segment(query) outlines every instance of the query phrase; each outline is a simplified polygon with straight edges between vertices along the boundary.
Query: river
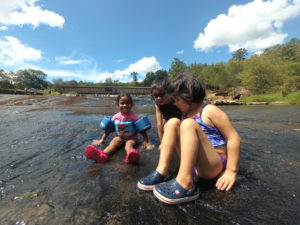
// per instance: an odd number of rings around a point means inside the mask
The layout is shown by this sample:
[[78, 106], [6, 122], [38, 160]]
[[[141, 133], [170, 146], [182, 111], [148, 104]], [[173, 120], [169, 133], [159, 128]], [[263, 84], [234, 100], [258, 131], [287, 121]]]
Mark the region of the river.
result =
[[[242, 138], [240, 168], [236, 185], [230, 192], [222, 192], [215, 189], [210, 181], [199, 181], [197, 184], [201, 190], [201, 197], [196, 201], [175, 206], [166, 205], [157, 200], [151, 192], [140, 191], [136, 187], [137, 180], [147, 174], [155, 167], [159, 154], [158, 149], [148, 150], [140, 149], [141, 159], [139, 165], [128, 165], [123, 162], [125, 155], [123, 149], [111, 156], [107, 163], [94, 163], [84, 157], [84, 147], [102, 135], [99, 125], [102, 116], [116, 113], [114, 98], [106, 96], [61, 97], [0, 95], [0, 224], [7, 225], [24, 224], [28, 225], [35, 224], [49, 225], [56, 224], [162, 224], [234, 224], [300, 224], [300, 153], [300, 106], [220, 106], [231, 118], [234, 126]], [[153, 126], [149, 133], [150, 141], [157, 146], [159, 144], [156, 129], [153, 100], [145, 97], [134, 97], [135, 104], [133, 111], [140, 115], [147, 115]], [[175, 174], [178, 167], [178, 158], [174, 156], [171, 169]]]

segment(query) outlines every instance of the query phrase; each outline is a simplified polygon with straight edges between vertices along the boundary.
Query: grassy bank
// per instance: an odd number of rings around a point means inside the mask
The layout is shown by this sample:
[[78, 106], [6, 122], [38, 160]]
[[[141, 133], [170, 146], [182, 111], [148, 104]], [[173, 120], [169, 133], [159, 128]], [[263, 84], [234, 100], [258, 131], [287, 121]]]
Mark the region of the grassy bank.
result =
[[250, 96], [250, 97], [240, 99], [240, 101], [244, 103], [255, 102], [269, 102], [267, 103], [278, 101], [282, 101], [286, 102], [291, 105], [300, 105], [300, 91], [296, 91], [291, 93], [286, 96], [282, 96], [282, 94], [281, 93], [267, 94]]

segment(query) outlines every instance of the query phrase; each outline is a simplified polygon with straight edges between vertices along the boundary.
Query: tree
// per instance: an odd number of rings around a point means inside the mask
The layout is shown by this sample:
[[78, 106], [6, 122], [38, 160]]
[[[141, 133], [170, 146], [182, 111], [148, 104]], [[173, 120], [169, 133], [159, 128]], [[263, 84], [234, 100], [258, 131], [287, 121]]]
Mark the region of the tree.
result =
[[281, 46], [281, 58], [284, 60], [292, 61], [296, 62], [297, 60], [299, 63], [300, 59], [300, 41], [297, 39], [292, 39], [291, 41]]
[[52, 88], [56, 91], [60, 92], [61, 91], [61, 87], [62, 87], [64, 82], [63, 81], [60, 77], [59, 79], [53, 79], [53, 84]]
[[106, 77], [104, 84], [107, 85], [112, 85], [113, 81], [112, 82], [112, 78], [108, 77], [107, 79]]
[[248, 53], [246, 49], [245, 48], [241, 48], [232, 53], [232, 59], [235, 60], [242, 60], [247, 59], [245, 58], [247, 54], [248, 56]]
[[135, 86], [138, 84], [138, 78], [137, 77], [138, 73], [134, 71], [132, 72], [131, 73], [131, 74], [133, 78], [133, 82]]
[[66, 81], [62, 84], [65, 86], [78, 86], [78, 82], [75, 80], [68, 80], [70, 81]]
[[172, 63], [171, 64], [171, 68], [169, 70], [169, 78], [172, 79], [176, 76], [178, 72], [182, 72], [186, 71], [187, 67], [185, 63], [179, 59], [178, 58], [174, 58]]
[[231, 82], [229, 78], [229, 75], [226, 70], [226, 64], [223, 62], [219, 62], [214, 65], [214, 69], [216, 72], [216, 74], [213, 80], [214, 86], [218, 87], [220, 89], [224, 89], [231, 86]]
[[199, 78], [200, 78], [200, 75], [202, 71], [207, 65], [207, 64], [192, 63], [190, 66], [188, 66], [186, 70], [187, 70], [195, 76]]
[[153, 81], [158, 78], [162, 78], [167, 79], [168, 77], [168, 72], [164, 70], [159, 70], [154, 73], [155, 72], [148, 72], [146, 75], [145, 79], [144, 79], [142, 84], [146, 87], [150, 87]]
[[10, 75], [3, 70], [0, 69], [0, 89], [10, 89], [14, 88], [13, 84], [12, 83], [12, 79]]
[[264, 57], [255, 55], [246, 61], [243, 72], [240, 73], [239, 76], [242, 82], [242, 84], [253, 90], [258, 94], [261, 94], [271, 92], [273, 89], [282, 85], [284, 81], [284, 71], [281, 70], [282, 64], [277, 60], [276, 62], [274, 58], [268, 57]]
[[231, 87], [238, 86], [239, 86], [241, 82], [239, 78], [238, 79], [238, 74], [242, 72], [243, 70], [244, 62], [246, 61], [234, 60], [230, 60], [226, 65], [226, 71], [228, 75], [228, 78], [227, 83], [230, 84]]
[[16, 77], [14, 81], [18, 89], [19, 88], [32, 88], [41, 89], [46, 88], [48, 83], [47, 83], [46, 79], [47, 75], [42, 71], [40, 70], [27, 69], [23, 70], [20, 70], [16, 72]]

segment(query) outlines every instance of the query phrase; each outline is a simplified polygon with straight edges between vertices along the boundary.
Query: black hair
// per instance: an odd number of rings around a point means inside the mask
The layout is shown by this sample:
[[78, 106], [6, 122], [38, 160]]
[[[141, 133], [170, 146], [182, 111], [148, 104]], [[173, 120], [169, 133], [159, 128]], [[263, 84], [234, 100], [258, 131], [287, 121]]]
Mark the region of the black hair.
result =
[[167, 90], [168, 85], [168, 81], [164, 78], [162, 77], [158, 77], [160, 78], [157, 78], [152, 82], [151, 87], [151, 92], [152, 94], [153, 90], [158, 89], [162, 89]]
[[184, 99], [188, 104], [197, 103], [201, 103], [204, 99], [206, 95], [205, 90], [202, 86], [199, 80], [194, 76], [187, 72], [179, 72], [173, 80], [171, 80], [168, 86], [167, 93], [175, 97], [180, 97]]
[[121, 93], [117, 96], [116, 100], [116, 104], [118, 105], [121, 98], [123, 97], [127, 97], [129, 100], [132, 106], [133, 104], [133, 100], [131, 96], [129, 95], [131, 94], [125, 93]]

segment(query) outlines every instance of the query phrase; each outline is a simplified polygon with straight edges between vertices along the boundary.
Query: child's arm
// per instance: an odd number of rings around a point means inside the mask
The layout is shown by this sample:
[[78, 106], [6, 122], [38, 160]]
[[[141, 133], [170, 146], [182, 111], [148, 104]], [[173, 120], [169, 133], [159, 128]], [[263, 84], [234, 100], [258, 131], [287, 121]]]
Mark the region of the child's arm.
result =
[[157, 128], [158, 134], [160, 141], [160, 142], [162, 141], [163, 133], [163, 120], [162, 115], [157, 105], [155, 105], [156, 115]]
[[110, 132], [106, 131], [105, 131], [101, 138], [102, 139], [96, 140], [95, 139], [92, 143], [92, 145], [95, 145], [96, 146], [104, 143], [108, 136], [109, 136]]
[[215, 186], [220, 190], [225, 190], [227, 191], [231, 189], [235, 182], [237, 177], [238, 168], [240, 153], [240, 138], [238, 134], [234, 128], [231, 122], [226, 114], [216, 106], [212, 106], [209, 112], [210, 114], [210, 118], [213, 123], [215, 127], [217, 127], [226, 139], [227, 141], [227, 160], [226, 169], [217, 181]]
[[147, 131], [145, 131], [141, 132], [142, 135], [144, 140], [143, 147], [147, 149], [152, 149], [154, 147], [149, 141], [149, 140], [148, 136]]
[[217, 181], [216, 186], [219, 190], [226, 190], [226, 191], [230, 190], [236, 181], [237, 176], [239, 159], [240, 153], [240, 139], [239, 135], [235, 132], [232, 132], [227, 140], [227, 160], [226, 169], [224, 172]]

